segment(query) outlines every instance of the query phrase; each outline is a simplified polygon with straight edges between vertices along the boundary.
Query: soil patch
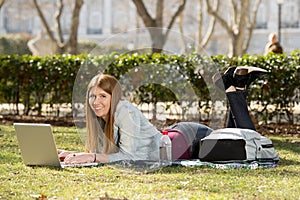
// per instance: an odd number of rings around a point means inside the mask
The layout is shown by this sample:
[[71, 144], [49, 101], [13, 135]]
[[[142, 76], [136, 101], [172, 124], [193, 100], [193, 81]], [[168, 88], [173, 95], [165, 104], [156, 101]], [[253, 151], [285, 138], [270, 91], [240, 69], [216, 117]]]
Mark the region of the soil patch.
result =
[[73, 126], [75, 125], [72, 117], [55, 117], [37, 116], [29, 116], [11, 115], [1, 115], [0, 118], [0, 124], [9, 125], [11, 125], [16, 122], [17, 123], [45, 123], [50, 124], [54, 126], [64, 126], [68, 127]]
[[[8, 115], [0, 115], [0, 124], [11, 125], [15, 122], [32, 123], [46, 123], [50, 124], [54, 126], [63, 126], [68, 127], [75, 126], [74, 118], [70, 117], [53, 117], [39, 116], [41, 117], [35, 116], [30, 116]], [[271, 124], [263, 125], [256, 124], [257, 131], [263, 135], [287, 135], [300, 136], [300, 124], [296, 124], [292, 125], [283, 123], [279, 124], [273, 123], [269, 123]], [[161, 129], [165, 127], [173, 124], [179, 121], [180, 120], [175, 120], [169, 119], [165, 121], [151, 120], [151, 123], [155, 125], [158, 129]], [[205, 120], [205, 122], [201, 122], [201, 123], [206, 125], [208, 124]]]

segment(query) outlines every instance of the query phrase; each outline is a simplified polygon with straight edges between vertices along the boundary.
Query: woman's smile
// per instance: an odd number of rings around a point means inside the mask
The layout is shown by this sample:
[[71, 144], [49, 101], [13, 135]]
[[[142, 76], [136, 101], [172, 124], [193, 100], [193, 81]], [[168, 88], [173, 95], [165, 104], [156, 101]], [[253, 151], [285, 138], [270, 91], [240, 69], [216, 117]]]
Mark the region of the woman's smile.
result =
[[89, 98], [89, 103], [93, 111], [95, 112], [96, 116], [103, 118], [106, 121], [107, 118], [110, 110], [111, 95], [103, 90], [103, 89], [99, 87], [95, 87], [90, 91]]

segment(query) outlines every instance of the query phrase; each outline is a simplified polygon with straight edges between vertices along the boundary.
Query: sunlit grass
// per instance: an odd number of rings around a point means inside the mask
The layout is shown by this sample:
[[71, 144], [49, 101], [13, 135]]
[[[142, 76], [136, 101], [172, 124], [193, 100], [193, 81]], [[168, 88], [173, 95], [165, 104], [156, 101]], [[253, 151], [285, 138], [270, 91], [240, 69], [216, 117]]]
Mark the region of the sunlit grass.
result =
[[[69, 168], [63, 169], [40, 167], [28, 167], [23, 165], [13, 127], [11, 126], [0, 126], [0, 180], [1, 184], [0, 191], [0, 199], [32, 199], [44, 196], [54, 199], [98, 199], [106, 196], [117, 199], [232, 199], [299, 199], [300, 193], [299, 179], [300, 167], [300, 138], [288, 137], [270, 136], [281, 159], [277, 167], [275, 168], [251, 170], [247, 169], [216, 169], [204, 167], [169, 167], [160, 169], [151, 173], [143, 173], [129, 169], [120, 168], [116, 166], [108, 165], [95, 168]], [[58, 148], [82, 151], [84, 146], [77, 133], [77, 129], [73, 127], [69, 128], [55, 127], [53, 129]]]

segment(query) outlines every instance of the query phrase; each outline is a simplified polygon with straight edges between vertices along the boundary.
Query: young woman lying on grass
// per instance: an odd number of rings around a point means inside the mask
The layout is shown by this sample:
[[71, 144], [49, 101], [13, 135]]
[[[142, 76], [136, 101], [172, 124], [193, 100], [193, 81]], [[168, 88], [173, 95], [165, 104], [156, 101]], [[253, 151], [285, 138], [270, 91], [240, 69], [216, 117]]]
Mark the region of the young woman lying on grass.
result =
[[[66, 164], [100, 162], [112, 162], [122, 160], [159, 160], [159, 141], [161, 137], [161, 132], [154, 127], [142, 113], [142, 112], [129, 102], [121, 99], [121, 87], [117, 79], [112, 76], [104, 74], [97, 74], [90, 82], [87, 89], [86, 104], [87, 139], [86, 140], [86, 152], [78, 152], [58, 150], [59, 156]], [[266, 72], [265, 70], [253, 67], [231, 67], [224, 73], [218, 73], [213, 76], [213, 80], [218, 87], [226, 92], [230, 107], [230, 113], [227, 120], [227, 127], [245, 128], [255, 130], [255, 127], [250, 117], [246, 101], [248, 87], [255, 79]], [[193, 148], [193, 142], [196, 135], [200, 133], [203, 138], [210, 133], [212, 129], [202, 124], [190, 122], [181, 122], [171, 127], [181, 130], [189, 141], [189, 158], [197, 158], [197, 148]]]

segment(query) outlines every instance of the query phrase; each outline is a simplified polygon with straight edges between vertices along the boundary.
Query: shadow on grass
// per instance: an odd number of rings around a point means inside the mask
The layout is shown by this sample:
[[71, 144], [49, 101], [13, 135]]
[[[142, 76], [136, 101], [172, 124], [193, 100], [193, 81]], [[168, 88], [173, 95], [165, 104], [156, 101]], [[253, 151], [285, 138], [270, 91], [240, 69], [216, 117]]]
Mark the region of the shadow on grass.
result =
[[300, 152], [300, 142], [293, 142], [293, 141], [289, 139], [285, 140], [286, 141], [276, 139], [272, 139], [272, 141], [274, 145], [275, 149], [279, 149], [291, 151], [299, 154]]
[[[9, 163], [13, 164], [22, 162], [21, 156], [19, 150], [17, 142], [15, 137], [13, 138], [10, 137], [15, 135], [9, 135], [9, 137], [5, 137], [4, 138], [5, 134], [0, 134], [2, 141], [0, 147], [3, 150], [0, 154], [0, 164], [5, 164]], [[273, 138], [272, 141], [274, 145], [276, 152], [287, 151], [292, 153], [290, 154], [295, 154], [300, 155], [300, 142], [291, 138], [285, 138], [279, 139]], [[204, 169], [209, 170], [212, 168], [204, 167], [197, 167], [193, 168], [181, 167], [165, 167], [160, 169], [146, 169], [144, 172], [141, 168], [142, 173], [151, 173], [155, 172], [166, 173], [170, 173], [195, 172], [200, 169], [202, 173]], [[289, 155], [285, 155], [281, 158], [279, 153], [280, 160], [278, 164], [280, 166], [300, 166], [300, 159], [296, 160], [291, 157]], [[65, 139], [66, 138], [58, 134], [58, 139], [59, 143], [64, 142], [60, 140]], [[77, 137], [73, 137], [72, 143], [78, 143]]]
[[[278, 154], [278, 151], [288, 151], [293, 153], [300, 154], [300, 143], [298, 142], [292, 142], [289, 140], [283, 141], [285, 140], [272, 139], [272, 141], [274, 145], [276, 151]], [[300, 165], [300, 160], [294, 160], [286, 158], [281, 158], [279, 154], [280, 159], [279, 164], [282, 165], [286, 165], [284, 166], [291, 165]]]
[[284, 158], [280, 158], [280, 162], [279, 160], [278, 165], [285, 166], [287, 166], [296, 165], [294, 166], [298, 165], [299, 166], [300, 165], [300, 161], [297, 161]]

